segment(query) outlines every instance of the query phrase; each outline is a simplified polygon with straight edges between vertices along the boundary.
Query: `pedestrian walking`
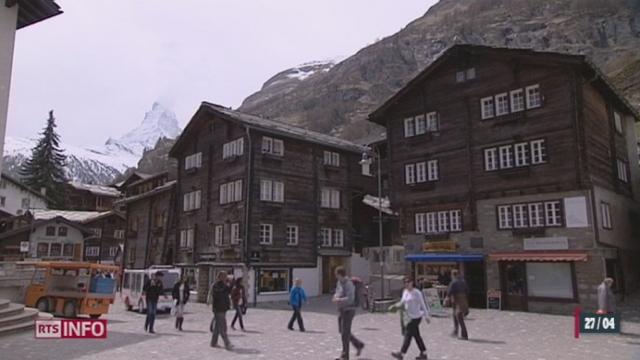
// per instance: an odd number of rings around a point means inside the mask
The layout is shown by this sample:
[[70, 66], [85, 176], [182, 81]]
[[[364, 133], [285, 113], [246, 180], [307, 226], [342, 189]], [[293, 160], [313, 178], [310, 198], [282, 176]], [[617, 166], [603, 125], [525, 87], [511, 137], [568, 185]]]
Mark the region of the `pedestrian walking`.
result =
[[348, 360], [350, 343], [353, 344], [357, 351], [357, 357], [361, 354], [365, 344], [354, 336], [351, 331], [352, 324], [356, 311], [356, 291], [355, 286], [352, 280], [346, 276], [346, 271], [344, 267], [338, 266], [335, 270], [335, 274], [337, 281], [336, 290], [332, 302], [337, 305], [339, 313], [338, 322], [342, 345], [342, 354], [335, 360]]
[[226, 313], [230, 308], [230, 298], [231, 288], [228, 283], [227, 274], [224, 270], [218, 273], [215, 283], [214, 281], [211, 287], [207, 299], [207, 303], [211, 305], [214, 316], [211, 342], [210, 343], [211, 347], [218, 347], [218, 336], [222, 337], [226, 349], [230, 350], [233, 348], [229, 340], [227, 333]]
[[616, 309], [615, 306], [615, 296], [611, 288], [614, 281], [612, 277], [606, 277], [601, 284], [597, 287], [598, 303], [598, 309], [597, 314], [603, 314], [614, 313]]
[[182, 332], [182, 327], [184, 319], [184, 307], [188, 300], [190, 295], [190, 290], [187, 279], [184, 275], [173, 287], [172, 295], [174, 302], [174, 309], [176, 318], [175, 323], [175, 328]]
[[297, 277], [294, 281], [294, 285], [290, 292], [290, 297], [289, 302], [293, 310], [292, 316], [288, 324], [288, 330], [294, 330], [294, 321], [297, 321], [300, 332], [305, 332], [303, 321], [301, 314], [301, 308], [303, 304], [307, 302], [307, 299], [305, 291], [302, 287], [302, 280]]
[[154, 328], [155, 319], [157, 310], [157, 306], [158, 300], [164, 289], [162, 280], [163, 278], [163, 273], [157, 270], [152, 276], [151, 280], [147, 281], [143, 287], [143, 291], [142, 295], [145, 297], [146, 307], [147, 312], [145, 322], [144, 329], [150, 333], [155, 333]]
[[239, 321], [239, 324], [242, 331], [245, 331], [243, 320], [243, 316], [246, 312], [246, 306], [247, 301], [245, 289], [243, 283], [243, 278], [241, 277], [234, 281], [234, 286], [231, 292], [231, 298], [233, 306], [235, 311], [235, 315], [232, 321], [231, 326], [232, 330], [235, 330], [235, 325], [236, 321]]
[[460, 340], [468, 340], [468, 335], [466, 326], [463, 318], [468, 314], [469, 310], [467, 293], [468, 295], [468, 288], [463, 278], [459, 273], [457, 269], [451, 271], [452, 282], [449, 285], [447, 292], [445, 303], [450, 303], [452, 307], [454, 327], [454, 330], [452, 334], [453, 337], [458, 337], [458, 333], [460, 328]]
[[420, 351], [420, 353], [416, 360], [427, 360], [426, 348], [420, 333], [419, 326], [423, 317], [428, 324], [430, 322], [429, 315], [429, 309], [425, 301], [422, 293], [415, 285], [414, 280], [410, 277], [405, 277], [404, 282], [405, 289], [404, 289], [401, 300], [397, 303], [391, 306], [390, 310], [404, 308], [404, 313], [409, 320], [403, 332], [404, 340], [400, 352], [392, 352], [391, 356], [398, 360], [402, 360], [406, 354], [412, 339], [415, 339], [417, 345]]

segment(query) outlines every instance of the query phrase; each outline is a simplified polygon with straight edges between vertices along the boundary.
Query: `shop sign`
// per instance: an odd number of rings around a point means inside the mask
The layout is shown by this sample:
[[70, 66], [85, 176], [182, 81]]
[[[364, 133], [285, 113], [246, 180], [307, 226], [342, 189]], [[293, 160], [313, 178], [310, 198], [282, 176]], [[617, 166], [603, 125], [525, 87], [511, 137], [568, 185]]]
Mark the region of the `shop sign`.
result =
[[569, 250], [568, 237], [540, 237], [538, 238], [525, 238], [523, 241], [523, 246], [524, 250]]
[[501, 310], [501, 291], [499, 290], [493, 289], [489, 289], [487, 292], [487, 309], [490, 309]]
[[423, 252], [455, 252], [457, 247], [457, 242], [453, 240], [448, 240], [444, 241], [431, 241], [423, 243]]
[[21, 241], [20, 244], [20, 252], [24, 253], [29, 252], [30, 245], [29, 241]]

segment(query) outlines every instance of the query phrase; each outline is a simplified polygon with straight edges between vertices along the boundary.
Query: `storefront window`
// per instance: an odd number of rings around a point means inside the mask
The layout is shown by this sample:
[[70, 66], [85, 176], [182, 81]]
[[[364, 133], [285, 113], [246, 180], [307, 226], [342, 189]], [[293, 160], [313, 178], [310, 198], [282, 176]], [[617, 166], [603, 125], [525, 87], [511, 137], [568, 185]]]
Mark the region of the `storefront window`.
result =
[[288, 292], [289, 288], [289, 271], [285, 269], [266, 269], [260, 271], [259, 284], [259, 293], [282, 292]]
[[68, 257], [72, 257], [74, 253], [74, 244], [64, 244], [63, 251], [63, 256]]
[[570, 263], [544, 263], [526, 263], [527, 282], [528, 294], [531, 297], [569, 299], [574, 299], [574, 286], [572, 276], [572, 269]]
[[49, 250], [49, 244], [47, 243], [38, 243], [37, 246], [37, 257], [44, 257], [48, 256]]
[[51, 243], [50, 248], [50, 256], [53, 256], [58, 257], [62, 255], [62, 244], [58, 243]]

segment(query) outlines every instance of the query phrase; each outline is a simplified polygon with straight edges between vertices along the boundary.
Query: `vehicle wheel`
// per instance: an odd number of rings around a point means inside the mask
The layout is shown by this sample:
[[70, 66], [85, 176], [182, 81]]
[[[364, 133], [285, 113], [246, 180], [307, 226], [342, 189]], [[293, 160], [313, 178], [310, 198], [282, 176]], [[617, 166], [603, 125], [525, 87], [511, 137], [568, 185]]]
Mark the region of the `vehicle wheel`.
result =
[[139, 301], [138, 304], [138, 311], [140, 314], [144, 314], [145, 312], [144, 305], [143, 301]]
[[77, 317], [77, 309], [76, 302], [71, 300], [66, 302], [65, 303], [63, 309], [63, 314], [64, 316], [69, 318], [73, 318]]
[[100, 318], [101, 314], [90, 314], [90, 318], [92, 319], [96, 319]]
[[50, 299], [43, 297], [36, 302], [36, 308], [41, 312], [49, 312], [49, 300]]

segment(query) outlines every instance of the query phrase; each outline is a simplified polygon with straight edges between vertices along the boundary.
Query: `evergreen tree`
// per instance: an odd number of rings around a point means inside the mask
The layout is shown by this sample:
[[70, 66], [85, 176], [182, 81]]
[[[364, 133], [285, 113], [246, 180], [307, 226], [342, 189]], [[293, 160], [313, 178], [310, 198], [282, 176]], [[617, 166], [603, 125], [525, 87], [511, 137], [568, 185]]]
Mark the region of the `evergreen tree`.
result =
[[45, 188], [46, 194], [50, 201], [49, 207], [59, 209], [63, 208], [65, 204], [64, 185], [66, 182], [64, 171], [66, 164], [66, 158], [59, 146], [59, 136], [55, 131], [55, 120], [52, 109], [49, 113], [46, 126], [41, 134], [42, 136], [32, 151], [31, 157], [24, 163], [20, 172], [23, 178], [23, 182], [38, 192]]

